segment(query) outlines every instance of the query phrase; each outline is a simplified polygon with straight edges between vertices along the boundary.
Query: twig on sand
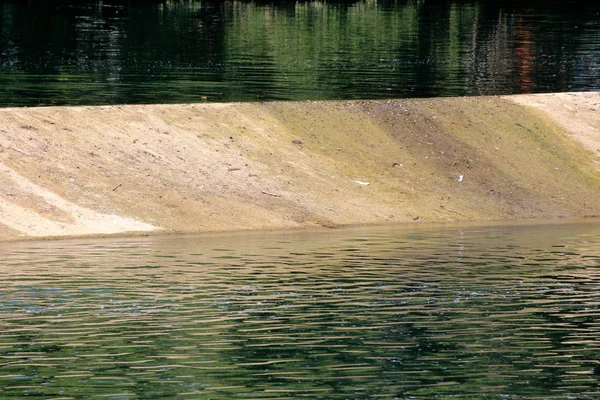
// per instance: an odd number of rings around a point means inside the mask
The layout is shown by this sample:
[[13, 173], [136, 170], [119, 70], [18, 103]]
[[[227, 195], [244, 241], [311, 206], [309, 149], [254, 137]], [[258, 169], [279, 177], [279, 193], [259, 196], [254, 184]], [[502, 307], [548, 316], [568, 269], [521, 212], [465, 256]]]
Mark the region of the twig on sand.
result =
[[282, 195], [270, 193], [265, 191], [261, 191], [262, 194], [263, 192], [263, 194], [275, 197], [282, 197]]

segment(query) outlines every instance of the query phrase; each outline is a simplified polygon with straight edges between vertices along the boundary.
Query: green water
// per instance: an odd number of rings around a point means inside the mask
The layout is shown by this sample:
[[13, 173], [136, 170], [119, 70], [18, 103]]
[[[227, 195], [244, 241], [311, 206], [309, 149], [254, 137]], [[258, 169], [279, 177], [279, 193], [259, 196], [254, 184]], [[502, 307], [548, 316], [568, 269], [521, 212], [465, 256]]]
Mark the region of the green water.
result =
[[161, 103], [282, 100], [365, 99], [600, 90], [600, 3], [596, 1], [401, 0], [391, 1], [270, 1], [130, 0], [31, 0], [0, 2], [0, 106], [18, 106], [84, 104]]
[[555, 399], [600, 397], [600, 223], [534, 226], [451, 228], [357, 228], [340, 230], [191, 237], [171, 237], [14, 243], [0, 246], [0, 398], [217, 399], [248, 398], [397, 399]]

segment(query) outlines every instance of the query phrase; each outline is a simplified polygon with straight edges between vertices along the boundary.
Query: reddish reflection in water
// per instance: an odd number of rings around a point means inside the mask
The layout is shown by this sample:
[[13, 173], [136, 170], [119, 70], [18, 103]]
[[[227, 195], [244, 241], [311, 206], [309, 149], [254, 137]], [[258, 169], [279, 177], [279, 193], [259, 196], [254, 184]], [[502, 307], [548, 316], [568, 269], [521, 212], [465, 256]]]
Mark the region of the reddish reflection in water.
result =
[[521, 93], [530, 93], [534, 91], [536, 86], [534, 78], [535, 54], [535, 44], [533, 31], [534, 27], [531, 22], [533, 11], [532, 9], [526, 9], [518, 19], [515, 29], [516, 39], [516, 46], [515, 53], [517, 68], [517, 75], [516, 82]]

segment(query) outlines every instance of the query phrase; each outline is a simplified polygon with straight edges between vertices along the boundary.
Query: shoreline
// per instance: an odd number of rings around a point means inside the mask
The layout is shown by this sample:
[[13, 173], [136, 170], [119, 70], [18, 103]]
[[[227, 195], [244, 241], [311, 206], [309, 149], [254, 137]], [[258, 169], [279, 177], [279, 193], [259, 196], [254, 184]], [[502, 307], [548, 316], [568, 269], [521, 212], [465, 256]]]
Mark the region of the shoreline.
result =
[[594, 221], [600, 213], [600, 93], [596, 92], [398, 100], [156, 105], [78, 107], [0, 108], [0, 242], [70, 238], [192, 234], [213, 234], [380, 225], [497, 224], [532, 220], [556, 222], [581, 218]]
[[25, 237], [12, 240], [0, 240], [0, 246], [52, 243], [64, 241], [69, 242], [84, 241], [89, 239], [94, 240], [133, 240], [137, 239], [146, 240], [164, 240], [174, 238], [190, 239], [195, 238], [210, 240], [221, 239], [264, 237], [272, 237], [324, 234], [347, 231], [362, 231], [366, 232], [387, 229], [407, 233], [440, 232], [459, 230], [493, 229], [538, 228], [549, 226], [556, 227], [562, 227], [588, 225], [600, 225], [600, 217], [585, 217], [581, 218], [547, 219], [524, 219], [452, 221], [454, 222], [440, 221], [412, 224], [408, 223], [390, 224], [365, 224], [343, 225], [332, 227], [305, 227], [282, 229], [235, 230], [191, 232], [173, 232], [167, 233], [159, 231], [149, 232], [125, 232], [114, 234], [108, 234], [68, 236]]

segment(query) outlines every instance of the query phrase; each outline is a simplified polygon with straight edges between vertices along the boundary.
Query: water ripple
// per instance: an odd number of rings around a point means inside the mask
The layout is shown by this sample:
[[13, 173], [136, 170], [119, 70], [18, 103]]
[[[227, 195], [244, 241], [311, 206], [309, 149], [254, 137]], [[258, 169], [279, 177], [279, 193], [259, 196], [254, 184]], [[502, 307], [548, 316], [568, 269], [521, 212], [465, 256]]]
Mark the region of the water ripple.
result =
[[597, 398], [600, 376], [599, 314], [600, 274], [600, 226], [592, 224], [565, 224], [549, 227], [493, 227], [411, 232], [393, 228], [355, 229], [313, 233], [254, 234], [235, 237], [211, 236], [59, 241], [0, 245], [0, 397], [9, 398], [30, 396], [71, 399], [94, 397], [120, 398], [269, 398], [292, 397], [342, 398], [567, 398]]

